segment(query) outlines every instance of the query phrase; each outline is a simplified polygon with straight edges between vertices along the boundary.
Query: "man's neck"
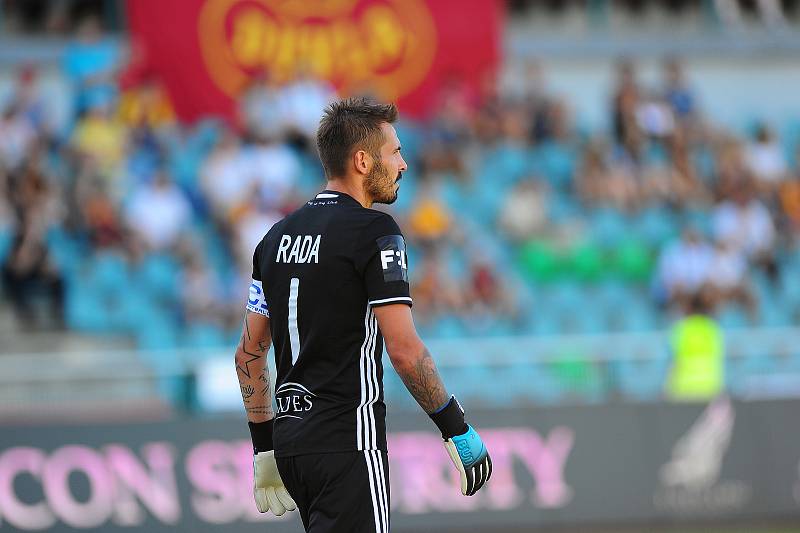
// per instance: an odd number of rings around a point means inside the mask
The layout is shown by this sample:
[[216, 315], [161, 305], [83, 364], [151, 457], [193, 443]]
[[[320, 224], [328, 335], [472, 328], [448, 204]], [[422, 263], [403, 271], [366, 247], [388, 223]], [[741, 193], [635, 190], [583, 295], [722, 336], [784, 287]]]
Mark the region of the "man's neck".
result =
[[363, 187], [357, 186], [349, 182], [342, 179], [337, 179], [327, 181], [326, 189], [332, 191], [340, 192], [349, 195], [361, 204], [364, 208], [371, 208], [373, 202], [368, 196], [363, 189]]

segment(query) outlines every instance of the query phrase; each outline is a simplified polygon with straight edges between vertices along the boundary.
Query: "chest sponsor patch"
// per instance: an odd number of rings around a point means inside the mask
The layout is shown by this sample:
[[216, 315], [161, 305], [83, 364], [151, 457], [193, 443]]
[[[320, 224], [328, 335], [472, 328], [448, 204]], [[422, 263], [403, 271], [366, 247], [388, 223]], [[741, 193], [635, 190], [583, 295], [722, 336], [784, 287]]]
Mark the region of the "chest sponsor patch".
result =
[[379, 251], [382, 270], [385, 282], [396, 281], [403, 281], [408, 282], [407, 260], [405, 243], [402, 235], [391, 235], [380, 237], [376, 241]]

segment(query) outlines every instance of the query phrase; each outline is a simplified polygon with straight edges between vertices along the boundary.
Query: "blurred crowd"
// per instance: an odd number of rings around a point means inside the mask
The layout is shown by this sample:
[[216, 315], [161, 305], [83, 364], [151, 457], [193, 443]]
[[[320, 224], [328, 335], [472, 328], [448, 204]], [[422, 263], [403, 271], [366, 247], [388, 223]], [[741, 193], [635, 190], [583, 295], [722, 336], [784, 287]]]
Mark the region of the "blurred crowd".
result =
[[[408, 236], [415, 314], [428, 335], [559, 333], [660, 328], [683, 309], [702, 301], [705, 310], [729, 317], [731, 325], [789, 325], [800, 311], [800, 262], [797, 251], [800, 221], [797, 123], [774, 125], [755, 123], [746, 131], [728, 132], [709, 121], [678, 58], [664, 60], [662, 81], [656, 88], [641, 84], [633, 61], [618, 62], [614, 92], [608, 97], [609, 131], [586, 131], [577, 124], [569, 103], [548, 91], [544, 71], [534, 63], [525, 67], [524, 83], [506, 87], [489, 76], [476, 92], [456, 78], [444, 83], [426, 121], [403, 120], [397, 127], [410, 168], [401, 185], [400, 200], [390, 208]], [[20, 67], [11, 96], [0, 104], [0, 254], [4, 296], [13, 304], [20, 326], [129, 334], [143, 347], [220, 345], [237, 335], [250, 274], [252, 251], [269, 226], [324, 186], [314, 147], [315, 128], [324, 106], [339, 96], [333, 87], [299, 67], [293, 82], [277, 86], [264, 71], [240, 96], [238, 124], [211, 120], [189, 125], [176, 120], [168, 94], [156, 77], [130, 76], [118, 45], [105, 39], [97, 19], [83, 19], [76, 38], [63, 55], [62, 74], [72, 87], [72, 107], [66, 127], [54, 128], [49, 103], [40, 95], [36, 66]], [[764, 294], [775, 294], [777, 305], [763, 306]]]

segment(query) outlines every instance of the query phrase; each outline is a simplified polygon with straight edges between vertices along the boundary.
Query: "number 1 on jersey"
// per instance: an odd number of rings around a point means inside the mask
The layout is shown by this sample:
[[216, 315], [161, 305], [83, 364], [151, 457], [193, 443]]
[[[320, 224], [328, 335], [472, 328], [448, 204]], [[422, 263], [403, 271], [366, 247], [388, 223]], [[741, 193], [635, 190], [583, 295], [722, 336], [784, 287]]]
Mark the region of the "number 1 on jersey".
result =
[[292, 357], [292, 365], [294, 365], [299, 357], [300, 347], [300, 343], [298, 325], [298, 304], [299, 282], [299, 278], [291, 278], [290, 283], [290, 287], [288, 303], [288, 325], [291, 349]]

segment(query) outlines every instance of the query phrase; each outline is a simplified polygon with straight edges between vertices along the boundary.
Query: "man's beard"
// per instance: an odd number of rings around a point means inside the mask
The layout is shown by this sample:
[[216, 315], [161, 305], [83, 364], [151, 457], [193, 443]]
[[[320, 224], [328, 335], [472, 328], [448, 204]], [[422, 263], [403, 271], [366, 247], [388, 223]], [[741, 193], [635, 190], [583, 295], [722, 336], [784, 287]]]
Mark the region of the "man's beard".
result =
[[390, 204], [394, 203], [397, 199], [399, 189], [395, 189], [396, 179], [391, 179], [385, 167], [380, 159], [375, 158], [373, 168], [364, 180], [364, 188], [371, 198], [374, 203]]

